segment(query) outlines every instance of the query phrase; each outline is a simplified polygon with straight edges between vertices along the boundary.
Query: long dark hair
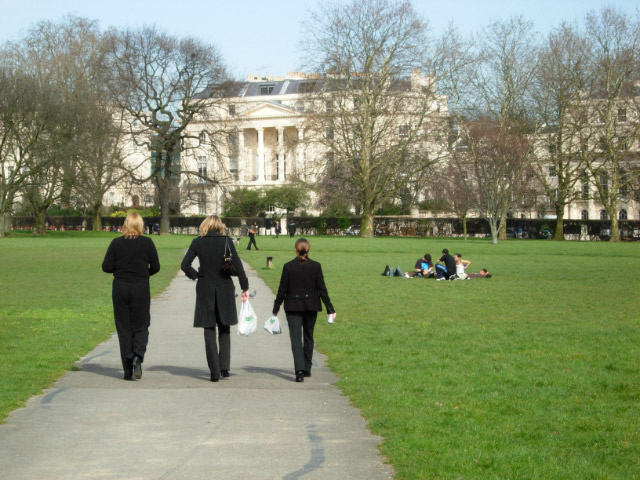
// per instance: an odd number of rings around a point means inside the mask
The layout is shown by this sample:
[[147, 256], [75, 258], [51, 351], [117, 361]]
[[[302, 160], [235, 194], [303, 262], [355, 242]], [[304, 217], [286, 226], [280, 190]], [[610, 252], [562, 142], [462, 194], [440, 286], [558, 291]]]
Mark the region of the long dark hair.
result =
[[295, 244], [295, 249], [298, 256], [298, 260], [302, 263], [306, 262], [308, 258], [308, 254], [310, 250], [310, 243], [304, 238], [299, 238]]
[[430, 268], [432, 265], [432, 258], [430, 254], [428, 253], [427, 252], [424, 256], [424, 261], [425, 259], [428, 264]]

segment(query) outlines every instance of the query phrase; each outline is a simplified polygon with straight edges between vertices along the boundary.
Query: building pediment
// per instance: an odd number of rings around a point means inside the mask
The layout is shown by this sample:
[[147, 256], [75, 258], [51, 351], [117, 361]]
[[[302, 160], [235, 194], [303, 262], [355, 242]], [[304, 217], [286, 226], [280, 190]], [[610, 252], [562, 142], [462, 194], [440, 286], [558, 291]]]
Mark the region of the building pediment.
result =
[[239, 115], [242, 119], [249, 119], [283, 117], [288, 117], [292, 115], [299, 115], [297, 111], [289, 107], [279, 104], [264, 102], [253, 107]]

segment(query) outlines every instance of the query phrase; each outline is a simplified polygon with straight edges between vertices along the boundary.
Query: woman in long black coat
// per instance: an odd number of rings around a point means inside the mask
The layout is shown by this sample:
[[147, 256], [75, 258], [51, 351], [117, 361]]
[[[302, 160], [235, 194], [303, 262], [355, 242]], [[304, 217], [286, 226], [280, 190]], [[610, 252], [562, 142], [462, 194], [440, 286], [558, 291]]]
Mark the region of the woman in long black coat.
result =
[[[225, 226], [218, 216], [208, 216], [200, 226], [200, 236], [193, 240], [181, 264], [181, 268], [189, 279], [197, 280], [194, 327], [203, 327], [207, 360], [211, 375], [211, 381], [217, 382], [221, 376], [229, 378], [230, 362], [230, 326], [237, 324], [237, 312], [235, 300], [235, 286], [230, 276], [220, 272], [226, 251], [231, 253], [242, 291], [242, 302], [247, 301], [249, 284], [242, 263], [230, 238], [224, 235]], [[197, 271], [191, 266], [197, 256], [200, 265]], [[218, 332], [219, 349], [216, 341], [216, 328]]]
[[314, 261], [308, 258], [310, 244], [306, 239], [301, 238], [296, 241], [295, 250], [297, 257], [284, 265], [277, 295], [274, 304], [272, 312], [276, 317], [283, 301], [290, 334], [290, 338], [296, 375], [296, 382], [303, 382], [305, 377], [311, 377], [311, 372], [314, 343], [313, 333], [318, 312], [322, 310], [320, 299], [323, 302], [332, 321], [335, 317], [335, 311], [329, 298], [320, 263]]
[[123, 227], [123, 235], [114, 239], [109, 246], [102, 264], [102, 268], [104, 272], [113, 274], [112, 297], [115, 321], [119, 342], [125, 380], [133, 380], [133, 377], [140, 379], [142, 375], [141, 367], [148, 343], [150, 319], [150, 299], [149, 278], [160, 270], [158, 255], [153, 241], [143, 235], [144, 222], [138, 213], [130, 213], [125, 219]]

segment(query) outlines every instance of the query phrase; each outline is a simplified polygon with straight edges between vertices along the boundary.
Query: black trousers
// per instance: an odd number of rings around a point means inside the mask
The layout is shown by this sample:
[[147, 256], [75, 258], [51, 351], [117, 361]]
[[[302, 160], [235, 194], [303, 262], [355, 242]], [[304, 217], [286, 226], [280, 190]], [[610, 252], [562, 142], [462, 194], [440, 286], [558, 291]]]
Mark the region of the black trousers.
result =
[[251, 245], [253, 245], [257, 251], [258, 249], [255, 239], [255, 235], [251, 235], [249, 236], [250, 238], [249, 243], [247, 249], [247, 250], [251, 250]]
[[143, 360], [147, 347], [149, 334], [150, 316], [150, 298], [149, 283], [129, 283], [115, 278], [112, 287], [112, 295], [115, 323], [119, 341], [122, 364], [125, 374], [130, 374], [132, 370], [132, 358], [137, 355]]
[[[221, 375], [221, 370], [230, 370], [230, 326], [224, 325], [220, 322], [220, 317], [216, 304], [215, 317], [216, 326], [211, 328], [204, 328], [204, 332], [205, 346], [207, 361], [212, 377], [218, 379]], [[218, 344], [216, 341], [216, 327], [218, 332]]]
[[314, 341], [313, 334], [317, 316], [317, 311], [303, 311], [301, 312], [287, 312], [286, 317], [288, 322], [291, 345], [294, 361], [295, 371], [310, 371], [312, 366], [312, 360], [314, 345]]

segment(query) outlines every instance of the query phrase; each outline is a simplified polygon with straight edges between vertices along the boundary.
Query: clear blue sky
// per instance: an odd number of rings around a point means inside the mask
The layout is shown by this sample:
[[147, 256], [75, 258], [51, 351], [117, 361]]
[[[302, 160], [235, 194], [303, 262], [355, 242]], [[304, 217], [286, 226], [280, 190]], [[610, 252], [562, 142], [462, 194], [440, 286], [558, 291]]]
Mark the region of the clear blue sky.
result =
[[[289, 71], [296, 71], [300, 66], [298, 42], [303, 34], [301, 22], [319, 3], [313, 0], [156, 0], [0, 0], [0, 42], [19, 39], [38, 20], [57, 20], [69, 13], [98, 20], [102, 28], [127, 26], [132, 27], [154, 24], [172, 34], [194, 36], [218, 46], [233, 74], [244, 78], [248, 73], [276, 75], [284, 75]], [[598, 10], [605, 5], [613, 5], [633, 15], [640, 4], [640, 0], [618, 0], [614, 2], [599, 0], [456, 0], [448, 1], [414, 0], [414, 5], [419, 13], [428, 19], [433, 29], [438, 32], [452, 22], [463, 32], [473, 32], [493, 20], [521, 14], [533, 21], [540, 32], [545, 32], [563, 20], [581, 20], [590, 9]]]

